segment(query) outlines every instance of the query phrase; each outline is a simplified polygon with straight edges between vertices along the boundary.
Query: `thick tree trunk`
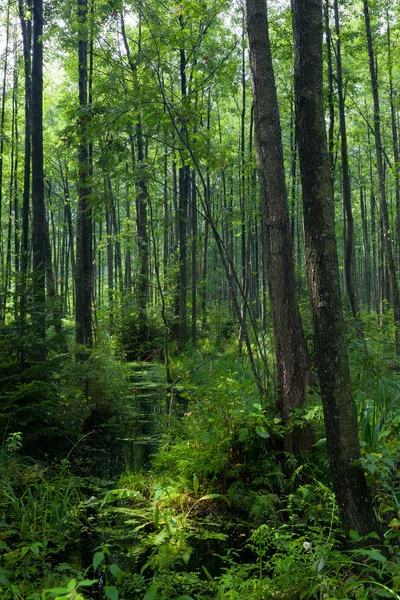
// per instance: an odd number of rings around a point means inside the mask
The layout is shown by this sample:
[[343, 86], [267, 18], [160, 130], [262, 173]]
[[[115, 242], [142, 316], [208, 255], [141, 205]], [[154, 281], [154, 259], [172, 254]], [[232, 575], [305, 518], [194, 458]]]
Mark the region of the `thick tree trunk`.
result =
[[41, 358], [45, 357], [45, 349], [44, 344], [46, 333], [45, 304], [46, 254], [46, 237], [47, 233], [44, 194], [43, 147], [43, 43], [42, 39], [43, 31], [43, 17], [42, 0], [33, 0], [33, 40], [32, 63], [32, 123], [31, 127], [32, 139], [32, 246], [33, 268], [33, 313], [35, 317], [36, 333], [40, 342], [38, 348], [37, 356]]
[[87, 117], [84, 112], [87, 106], [88, 71], [87, 66], [88, 45], [87, 40], [87, 0], [78, 0], [78, 15], [80, 30], [78, 45], [79, 100], [79, 104], [82, 114], [78, 119], [79, 137], [78, 162], [79, 173], [78, 194], [78, 206], [76, 230], [76, 278], [75, 287], [76, 299], [75, 303], [76, 325], [76, 342], [81, 345], [91, 347], [93, 342], [92, 323], [93, 263], [93, 255], [92, 240], [93, 236], [92, 223], [92, 210], [89, 197], [90, 193], [89, 180], [89, 155], [87, 139]]
[[326, 139], [322, 73], [322, 9], [321, 0], [293, 0], [293, 21], [295, 48], [295, 82], [297, 129], [303, 198], [306, 259], [315, 337], [317, 362], [324, 413], [328, 455], [334, 489], [345, 531], [354, 529], [362, 536], [379, 529], [369, 496], [363, 469], [357, 464], [360, 454], [356, 414], [352, 394], [340, 293], [332, 192]]
[[310, 360], [307, 351], [297, 298], [284, 167], [281, 133], [278, 105], [269, 39], [266, 4], [264, 0], [246, 0], [245, 4], [255, 117], [255, 126], [257, 157], [265, 238], [264, 242], [265, 260], [274, 333], [279, 392], [278, 406], [284, 420], [289, 421], [293, 409], [304, 405], [306, 384], [310, 381]]

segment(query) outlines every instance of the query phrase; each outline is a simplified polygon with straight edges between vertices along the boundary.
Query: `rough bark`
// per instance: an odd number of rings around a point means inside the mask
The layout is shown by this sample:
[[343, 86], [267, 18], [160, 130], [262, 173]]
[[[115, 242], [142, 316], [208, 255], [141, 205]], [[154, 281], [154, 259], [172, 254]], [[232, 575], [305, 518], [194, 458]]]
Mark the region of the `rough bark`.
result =
[[76, 231], [76, 276], [75, 287], [76, 299], [75, 303], [76, 325], [76, 343], [90, 347], [93, 342], [91, 305], [92, 307], [93, 277], [93, 256], [92, 239], [93, 235], [92, 220], [92, 208], [90, 203], [89, 168], [89, 155], [87, 139], [87, 95], [88, 79], [87, 58], [88, 54], [87, 31], [87, 0], [78, 0], [78, 17], [81, 31], [79, 37], [78, 48], [79, 97], [80, 115], [77, 122], [79, 131], [78, 166], [79, 171], [78, 194], [78, 205]]
[[[31, 127], [32, 139], [32, 231], [33, 285], [33, 312], [35, 320], [36, 334], [40, 341], [44, 342], [46, 333], [45, 304], [46, 256], [46, 249], [47, 229], [44, 198], [43, 144], [43, 46], [42, 42], [43, 26], [43, 9], [41, 0], [33, 0], [33, 37], [32, 60], [32, 123]], [[38, 357], [43, 358], [45, 354], [44, 344], [38, 345]]]
[[303, 197], [305, 242], [307, 271], [315, 336], [316, 355], [324, 414], [328, 456], [334, 489], [345, 531], [354, 529], [362, 536], [379, 529], [369, 496], [364, 473], [358, 462], [360, 454], [356, 415], [350, 380], [340, 291], [332, 193], [326, 137], [323, 92], [322, 67], [322, 11], [321, 0], [293, 0], [293, 20], [295, 51], [295, 78], [296, 112], [301, 177]]
[[286, 184], [285, 179], [281, 131], [274, 74], [270, 49], [266, 5], [265, 0], [246, 0], [245, 4], [255, 117], [255, 134], [263, 219], [265, 260], [274, 334], [279, 393], [278, 407], [284, 420], [289, 420], [293, 409], [304, 405], [306, 386], [310, 379], [310, 360], [308, 354], [298, 305], [293, 258]]

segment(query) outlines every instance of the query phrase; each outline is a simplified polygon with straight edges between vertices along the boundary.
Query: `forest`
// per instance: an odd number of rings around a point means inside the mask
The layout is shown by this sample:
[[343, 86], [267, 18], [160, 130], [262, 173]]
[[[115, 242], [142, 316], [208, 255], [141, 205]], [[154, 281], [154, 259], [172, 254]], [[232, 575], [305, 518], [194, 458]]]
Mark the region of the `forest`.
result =
[[264, 600], [400, 599], [400, 283], [400, 5], [384, 0], [71, 0], [0, 0], [0, 600]]

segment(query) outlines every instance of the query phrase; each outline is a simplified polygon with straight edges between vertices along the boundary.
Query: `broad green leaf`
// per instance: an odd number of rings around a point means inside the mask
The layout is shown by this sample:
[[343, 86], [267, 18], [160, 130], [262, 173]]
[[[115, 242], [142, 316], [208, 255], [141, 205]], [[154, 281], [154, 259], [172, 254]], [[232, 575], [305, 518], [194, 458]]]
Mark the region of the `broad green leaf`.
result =
[[377, 550], [363, 549], [357, 550], [357, 554], [359, 554], [367, 556], [373, 560], [376, 560], [380, 562], [387, 562], [387, 558]]
[[105, 593], [106, 597], [110, 600], [118, 600], [119, 596], [119, 594], [118, 589], [114, 586], [107, 586], [103, 589], [105, 589]]
[[269, 434], [265, 428], [260, 427], [256, 427], [255, 430], [258, 436], [265, 439], [269, 438]]
[[209, 494], [201, 497], [198, 501], [199, 502], [204, 500], [217, 499], [221, 499], [225, 501], [229, 506], [230, 504], [230, 503], [229, 499], [225, 496], [221, 494], [218, 494], [214, 493], [216, 494]]
[[123, 577], [123, 573], [122, 571], [117, 564], [114, 563], [110, 565], [109, 569], [111, 573], [116, 579], [119, 585], [120, 582], [121, 583]]
[[80, 581], [76, 587], [89, 587], [93, 585], [99, 581], [98, 579], [93, 579], [95, 580], [84, 580]]
[[158, 586], [151, 586], [147, 591], [143, 599], [144, 600], [155, 600], [157, 596], [158, 588]]
[[103, 561], [105, 557], [104, 553], [102, 552], [96, 552], [93, 557], [93, 571], [95, 572]]
[[248, 439], [249, 439], [249, 431], [247, 427], [239, 429], [239, 433], [238, 438], [240, 442], [242, 442]]

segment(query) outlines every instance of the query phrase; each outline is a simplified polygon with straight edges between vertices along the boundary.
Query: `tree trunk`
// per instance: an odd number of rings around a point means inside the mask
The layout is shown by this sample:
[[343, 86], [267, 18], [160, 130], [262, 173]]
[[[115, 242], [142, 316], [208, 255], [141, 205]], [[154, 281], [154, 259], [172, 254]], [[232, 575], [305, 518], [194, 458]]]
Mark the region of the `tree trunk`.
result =
[[[29, 217], [30, 195], [31, 153], [31, 106], [32, 92], [31, 69], [31, 39], [32, 35], [31, 28], [31, 19], [30, 14], [32, 6], [31, 0], [28, 0], [27, 5], [24, 4], [23, 0], [19, 0], [19, 12], [21, 27], [23, 44], [24, 66], [25, 92], [25, 110], [24, 175], [22, 209], [21, 261], [21, 281], [20, 304], [21, 335], [24, 336], [24, 327], [26, 316], [27, 306], [27, 296], [26, 292], [29, 250]], [[22, 366], [24, 362], [23, 351], [20, 358]]]
[[310, 382], [310, 360], [307, 351], [297, 298], [285, 177], [280, 123], [274, 73], [270, 48], [266, 5], [265, 0], [246, 0], [245, 5], [255, 116], [255, 134], [265, 240], [264, 239], [265, 260], [274, 334], [279, 393], [278, 407], [284, 420], [288, 421], [294, 409], [304, 405], [306, 384]]
[[[147, 336], [147, 307], [149, 299], [149, 247], [148, 224], [147, 212], [148, 192], [145, 177], [141, 175], [140, 170], [144, 170], [144, 160], [145, 156], [144, 151], [142, 122], [140, 109], [137, 116], [136, 131], [137, 153], [137, 169], [139, 170], [137, 182], [136, 214], [137, 234], [138, 260], [138, 277], [137, 288], [138, 292], [139, 324], [140, 334], [143, 339]], [[120, 18], [121, 24], [121, 31], [126, 53], [133, 78], [137, 88], [136, 93], [139, 89], [136, 64], [131, 54], [126, 33], [123, 13], [121, 12]], [[141, 38], [141, 28], [139, 22], [139, 34], [138, 47], [140, 52]]]
[[87, 30], [87, 0], [78, 0], [79, 38], [78, 47], [79, 99], [79, 104], [81, 111], [77, 123], [79, 130], [78, 166], [79, 170], [78, 195], [78, 205], [76, 231], [76, 278], [75, 287], [76, 343], [90, 348], [93, 342], [92, 323], [92, 310], [91, 312], [93, 286], [92, 209], [89, 198], [90, 192], [89, 181], [89, 155], [87, 139], [87, 96], [88, 80], [87, 57], [88, 53]]
[[197, 281], [198, 277], [197, 260], [197, 238], [198, 234], [197, 219], [197, 196], [195, 171], [192, 171], [191, 178], [192, 183], [191, 188], [192, 191], [191, 196], [191, 222], [192, 226], [191, 239], [192, 239], [191, 246], [191, 300], [192, 304], [191, 325], [191, 340], [193, 345], [196, 346], [197, 338]]
[[395, 178], [395, 196], [396, 218], [396, 229], [397, 257], [398, 267], [400, 267], [400, 170], [397, 121], [395, 101], [395, 94], [393, 86], [393, 78], [392, 74], [393, 62], [391, 47], [390, 20], [389, 11], [387, 7], [387, 46], [388, 54], [389, 88], [390, 100], [392, 133], [394, 165], [393, 169]]
[[334, 11], [336, 42], [336, 56], [338, 96], [340, 129], [341, 144], [342, 190], [343, 203], [345, 210], [345, 217], [347, 226], [344, 241], [344, 271], [347, 291], [353, 316], [359, 337], [365, 347], [365, 341], [362, 326], [359, 316], [359, 309], [355, 286], [355, 262], [354, 239], [354, 222], [352, 208], [351, 188], [348, 155], [347, 135], [344, 94], [343, 89], [343, 81], [341, 51], [340, 26], [338, 0], [334, 0]]
[[[5, 129], [4, 131], [5, 123], [6, 86], [7, 79], [9, 44], [10, 20], [10, 2], [7, 3], [6, 22], [6, 36], [4, 52], [3, 79], [0, 120], [0, 266], [3, 266], [4, 261], [3, 254], [3, 244], [2, 221], [3, 199], [3, 161], [4, 151]], [[0, 308], [0, 323], [4, 323], [5, 316], [2, 310], [2, 305]]]
[[395, 347], [396, 355], [400, 356], [400, 298], [396, 272], [388, 210], [384, 177], [383, 157], [380, 121], [380, 111], [378, 85], [372, 40], [369, 11], [368, 4], [368, 0], [364, 0], [364, 14], [368, 48], [369, 64], [374, 106], [374, 130], [375, 148], [379, 189], [380, 211], [383, 230], [383, 244], [386, 257], [394, 317], [395, 329]]
[[379, 529], [369, 496], [364, 473], [359, 463], [360, 453], [356, 414], [352, 394], [340, 293], [332, 192], [329, 161], [326, 139], [322, 73], [322, 9], [321, 0], [293, 0], [293, 21], [295, 52], [295, 78], [296, 112], [304, 213], [305, 242], [308, 282], [310, 289], [318, 371], [324, 413], [328, 455], [334, 489], [345, 531], [353, 529], [363, 536]]
[[45, 348], [44, 344], [46, 333], [45, 304], [46, 254], [46, 237], [47, 233], [44, 197], [43, 143], [43, 43], [42, 39], [43, 29], [43, 21], [42, 0], [33, 0], [33, 40], [32, 63], [32, 124], [31, 128], [32, 138], [32, 246], [33, 268], [33, 313], [35, 317], [36, 334], [39, 341], [37, 352], [38, 358], [45, 358]]

